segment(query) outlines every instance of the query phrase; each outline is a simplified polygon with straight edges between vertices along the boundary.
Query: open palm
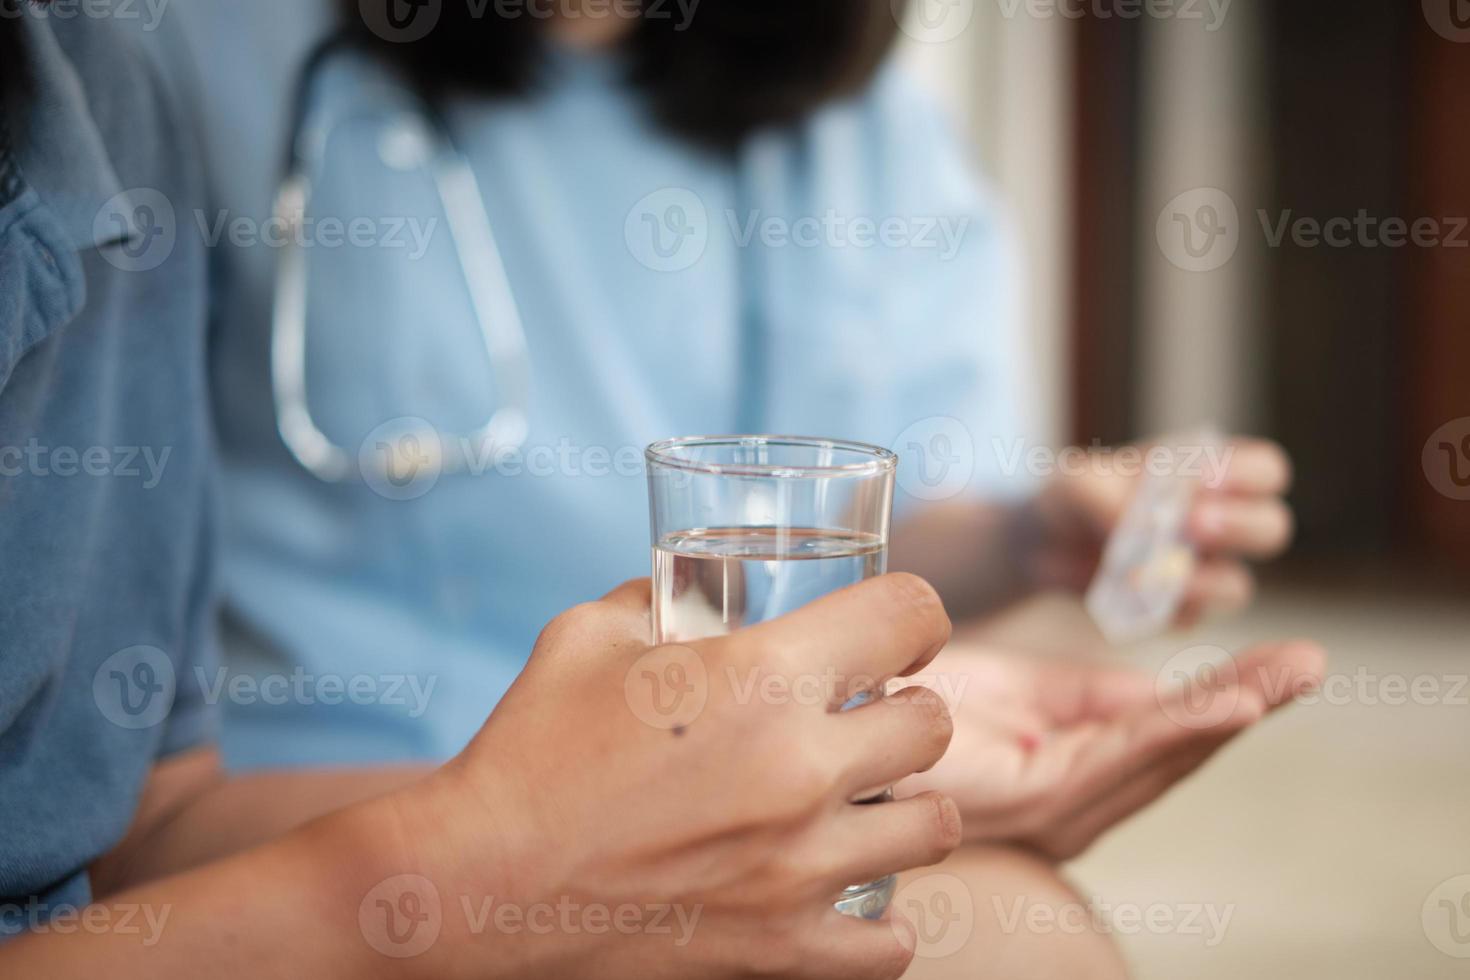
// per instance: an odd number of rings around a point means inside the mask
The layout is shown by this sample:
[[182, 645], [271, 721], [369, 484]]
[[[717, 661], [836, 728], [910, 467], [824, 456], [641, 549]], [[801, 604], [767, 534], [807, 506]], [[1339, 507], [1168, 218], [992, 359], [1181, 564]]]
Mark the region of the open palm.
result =
[[1273, 710], [1320, 683], [1326, 656], [1313, 642], [1297, 641], [1256, 647], [1234, 659], [1227, 670], [1173, 687], [1140, 670], [1050, 661], [992, 651], [947, 650], [926, 673], [929, 685], [946, 697], [955, 719], [955, 735], [943, 760], [931, 771], [910, 777], [897, 788], [900, 797], [936, 789], [953, 797], [962, 811], [967, 841], [1025, 846], [1057, 861], [1075, 857], [1111, 828], [1159, 797], [1198, 767], [1226, 742]]

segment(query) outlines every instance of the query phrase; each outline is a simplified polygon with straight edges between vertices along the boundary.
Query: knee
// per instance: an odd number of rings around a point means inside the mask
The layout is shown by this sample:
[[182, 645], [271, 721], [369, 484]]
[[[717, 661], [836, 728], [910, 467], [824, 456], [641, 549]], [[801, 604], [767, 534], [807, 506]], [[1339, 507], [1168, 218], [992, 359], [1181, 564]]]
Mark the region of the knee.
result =
[[920, 932], [918, 954], [905, 980], [974, 980], [978, 978], [1017, 980], [1128, 980], [1127, 966], [1111, 937], [1093, 921], [1089, 905], [1046, 860], [1009, 848], [970, 847], [959, 851], [942, 865], [903, 877], [895, 908], [914, 921]]

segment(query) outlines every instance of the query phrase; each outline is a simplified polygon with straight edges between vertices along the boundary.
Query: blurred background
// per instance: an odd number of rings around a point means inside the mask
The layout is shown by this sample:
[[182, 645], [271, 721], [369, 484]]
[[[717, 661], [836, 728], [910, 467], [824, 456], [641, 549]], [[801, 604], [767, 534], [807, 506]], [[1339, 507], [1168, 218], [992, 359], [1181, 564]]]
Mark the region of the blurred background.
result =
[[[1186, 643], [1235, 648], [1270, 637], [1305, 634], [1323, 640], [1333, 655], [1328, 684], [1316, 699], [1272, 720], [1140, 819], [1132, 821], [1072, 869], [1079, 891], [1102, 902], [1203, 904], [1232, 913], [1222, 941], [1146, 928], [1118, 935], [1140, 978], [1464, 977], [1470, 974], [1470, 443], [1470, 7], [1466, 0], [1345, 0], [1330, 4], [1234, 0], [912, 0], [903, 55], [969, 129], [978, 159], [1015, 214], [1026, 249], [1031, 385], [1042, 437], [1052, 443], [1126, 440], [1209, 421], [1278, 438], [1297, 462], [1298, 543], [1290, 557], [1266, 570], [1260, 601], [1248, 616], [1130, 653], [1137, 663], [1158, 665]], [[1091, 633], [1077, 610], [1060, 599], [1038, 603], [1020, 615], [1074, 619], [1076, 644]]]

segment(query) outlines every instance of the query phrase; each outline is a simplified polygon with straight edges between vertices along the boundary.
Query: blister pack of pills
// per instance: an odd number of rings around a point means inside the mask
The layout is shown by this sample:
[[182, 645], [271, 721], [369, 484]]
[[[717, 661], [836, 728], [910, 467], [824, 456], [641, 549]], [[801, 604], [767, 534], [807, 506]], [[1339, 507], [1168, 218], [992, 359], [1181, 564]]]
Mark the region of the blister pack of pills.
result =
[[1187, 521], [1197, 494], [1219, 460], [1224, 440], [1212, 426], [1159, 443], [1148, 454], [1138, 490], [1105, 547], [1100, 567], [1084, 599], [1087, 610], [1109, 641], [1116, 644], [1136, 642], [1164, 631], [1176, 617], [1197, 562], [1197, 550], [1187, 534]]

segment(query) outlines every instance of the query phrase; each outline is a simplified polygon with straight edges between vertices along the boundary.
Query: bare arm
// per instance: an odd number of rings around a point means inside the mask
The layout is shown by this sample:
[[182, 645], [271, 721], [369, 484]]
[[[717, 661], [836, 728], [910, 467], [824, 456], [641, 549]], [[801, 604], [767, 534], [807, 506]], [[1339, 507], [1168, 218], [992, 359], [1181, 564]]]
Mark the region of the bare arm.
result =
[[398, 852], [381, 844], [394, 830], [391, 804], [372, 804], [308, 825], [275, 842], [193, 871], [125, 890], [87, 908], [70, 925], [59, 921], [0, 947], [0, 975], [17, 977], [82, 978], [165, 978], [207, 975], [221, 980], [282, 976], [339, 978], [407, 976], [405, 962], [379, 956], [362, 939], [356, 921], [359, 898], [392, 870], [378, 864], [378, 857]]
[[183, 754], [156, 765], [145, 789], [129, 833], [120, 844], [91, 867], [94, 893], [101, 898], [274, 840], [316, 818], [407, 786], [429, 774], [429, 767], [285, 771], [226, 778], [217, 751], [208, 749]]
[[[1057, 471], [1034, 497], [1021, 504], [999, 505], [975, 501], [938, 502], [908, 518], [894, 533], [892, 567], [928, 578], [940, 592], [953, 615], [970, 617], [990, 614], [1039, 590], [1083, 591], [1096, 569], [1105, 543], [1137, 488], [1147, 445], [1115, 450], [1071, 450], [1069, 469]], [[1292, 513], [1283, 498], [1292, 480], [1289, 460], [1278, 445], [1239, 437], [1228, 444], [1196, 501], [1186, 530], [1200, 551], [1178, 624], [1186, 626], [1207, 611], [1239, 608], [1249, 602], [1253, 580], [1246, 561], [1274, 558], [1288, 545], [1292, 535]]]
[[933, 583], [953, 616], [967, 618], [987, 615], [1029, 595], [1036, 587], [1034, 560], [1040, 528], [1033, 503], [1005, 505], [971, 501], [937, 503], [918, 511], [903, 521], [893, 534], [890, 562], [892, 570], [915, 573]]
[[[36, 920], [32, 932], [0, 947], [0, 976], [159, 978], [214, 977], [432, 977], [436, 980], [567, 980], [574, 977], [729, 980], [759, 974], [814, 980], [897, 979], [914, 954], [906, 925], [840, 916], [831, 900], [846, 884], [937, 862], [959, 843], [955, 805], [933, 793], [872, 808], [852, 801], [938, 762], [951, 734], [948, 713], [932, 692], [914, 688], [847, 715], [781, 699], [752, 702], [720, 679], [748, 669], [796, 683], [814, 662], [830, 672], [872, 677], [914, 673], [928, 664], [949, 637], [949, 622], [932, 589], [910, 576], [885, 576], [852, 586], [770, 623], [689, 646], [649, 646], [649, 582], [629, 582], [603, 600], [570, 609], [545, 629], [526, 669], [461, 756], [417, 780], [412, 773], [266, 777], [234, 784], [220, 781], [218, 761], [207, 751], [169, 761], [149, 783], [145, 812], [115, 852], [97, 863], [98, 901]], [[630, 668], [669, 660], [709, 663], [705, 696], [682, 701], [681, 725], [671, 729], [626, 687]], [[407, 785], [318, 818], [271, 842], [230, 853], [316, 810], [391, 787], [401, 777]], [[561, 927], [561, 915], [590, 916]]]

